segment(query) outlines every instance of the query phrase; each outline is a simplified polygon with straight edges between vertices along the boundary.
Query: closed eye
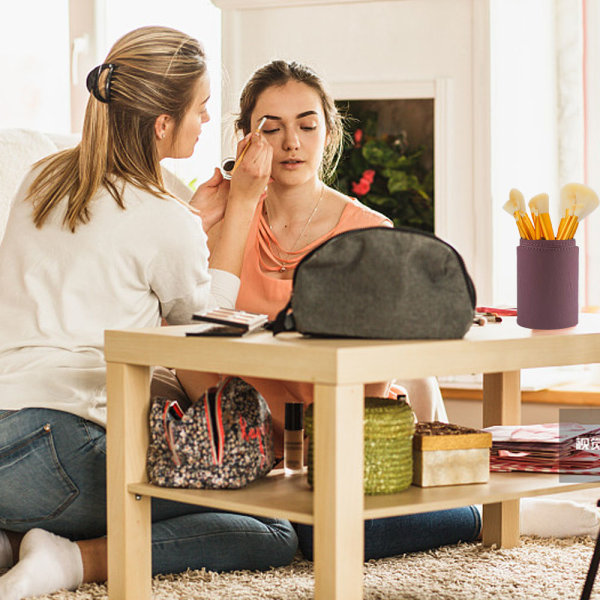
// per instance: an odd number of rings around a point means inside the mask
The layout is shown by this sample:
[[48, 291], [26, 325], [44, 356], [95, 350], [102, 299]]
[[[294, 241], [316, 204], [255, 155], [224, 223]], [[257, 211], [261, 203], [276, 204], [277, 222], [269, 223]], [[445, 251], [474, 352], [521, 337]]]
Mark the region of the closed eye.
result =
[[314, 126], [302, 126], [301, 129], [307, 131], [312, 131], [316, 129], [318, 127]]
[[266, 135], [279, 131], [279, 128], [268, 129], [264, 129], [263, 127], [262, 132], [264, 134], [268, 134]]

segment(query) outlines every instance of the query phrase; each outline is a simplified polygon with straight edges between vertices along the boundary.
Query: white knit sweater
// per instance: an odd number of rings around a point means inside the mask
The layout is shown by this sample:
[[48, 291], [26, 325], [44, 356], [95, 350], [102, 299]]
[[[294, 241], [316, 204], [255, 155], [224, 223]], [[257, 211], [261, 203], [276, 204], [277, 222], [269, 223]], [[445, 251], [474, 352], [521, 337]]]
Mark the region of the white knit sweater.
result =
[[30, 173], [21, 186], [14, 201], [0, 248], [0, 410], [41, 407], [67, 411], [103, 425], [106, 421], [105, 361], [103, 351], [104, 330], [158, 326], [162, 316], [171, 324], [191, 322], [192, 313], [216, 306], [234, 306], [240, 279], [229, 273], [208, 269], [208, 252], [205, 235], [199, 219], [174, 200], [160, 198], [129, 185], [124, 188], [125, 210], [120, 208], [105, 189], [96, 195], [91, 206], [91, 220], [72, 233], [62, 225], [66, 201], [54, 210], [40, 230], [32, 222], [32, 203], [23, 201], [32, 178]]

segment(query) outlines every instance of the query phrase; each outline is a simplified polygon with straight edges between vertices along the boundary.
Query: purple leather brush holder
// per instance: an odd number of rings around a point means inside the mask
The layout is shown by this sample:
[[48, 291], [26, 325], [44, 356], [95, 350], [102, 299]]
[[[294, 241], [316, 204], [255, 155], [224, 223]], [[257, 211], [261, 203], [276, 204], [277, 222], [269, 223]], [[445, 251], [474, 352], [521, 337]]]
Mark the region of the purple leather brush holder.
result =
[[517, 322], [520, 326], [535, 329], [559, 329], [571, 327], [578, 323], [578, 280], [579, 252], [574, 239], [562, 240], [531, 240], [521, 239], [517, 251]]

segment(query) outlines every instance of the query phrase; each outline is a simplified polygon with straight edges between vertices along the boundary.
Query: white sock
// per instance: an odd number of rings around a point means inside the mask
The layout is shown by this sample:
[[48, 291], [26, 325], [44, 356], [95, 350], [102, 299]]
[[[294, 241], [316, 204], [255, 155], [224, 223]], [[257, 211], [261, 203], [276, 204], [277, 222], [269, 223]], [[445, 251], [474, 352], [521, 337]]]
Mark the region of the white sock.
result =
[[13, 558], [12, 548], [9, 541], [8, 537], [4, 531], [0, 530], [0, 569], [5, 569], [13, 566], [14, 563]]
[[521, 526], [521, 535], [536, 535], [540, 537], [552, 537], [561, 538], [579, 535], [586, 535], [597, 536], [600, 525], [600, 514], [596, 507], [569, 500], [553, 500], [541, 498], [521, 498], [521, 508], [520, 512]]
[[77, 544], [67, 539], [39, 529], [32, 529], [24, 536], [20, 547], [19, 560], [16, 565], [0, 578], [0, 599], [5, 600], [20, 600], [26, 597], [51, 593], [61, 589], [75, 590], [83, 581], [83, 565], [80, 551]]

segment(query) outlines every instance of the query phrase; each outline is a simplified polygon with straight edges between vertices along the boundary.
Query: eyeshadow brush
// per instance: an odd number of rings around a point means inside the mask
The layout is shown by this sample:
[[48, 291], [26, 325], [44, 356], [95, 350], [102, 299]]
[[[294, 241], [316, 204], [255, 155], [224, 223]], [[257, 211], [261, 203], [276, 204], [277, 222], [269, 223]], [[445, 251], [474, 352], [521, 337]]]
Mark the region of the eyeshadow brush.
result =
[[[231, 172], [232, 176], [241, 162], [245, 154], [250, 146], [252, 142], [253, 137], [251, 137], [249, 141], [236, 161]], [[254, 133], [260, 132], [266, 121], [268, 117], [263, 117], [260, 121]]]
[[525, 206], [525, 201], [522, 193], [518, 190], [514, 188], [510, 190], [509, 196], [509, 200], [503, 205], [503, 209], [514, 217], [518, 227], [521, 237], [525, 239], [535, 239], [535, 233], [534, 228], [527, 214]]
[[549, 196], [545, 193], [540, 193], [531, 198], [529, 202], [529, 207], [532, 214], [536, 216], [535, 223], [535, 239], [541, 239], [542, 237], [547, 240], [554, 240], [555, 238], [549, 213]]
[[589, 215], [598, 206], [599, 202], [597, 194], [590, 188], [584, 184], [574, 183], [568, 183], [561, 188], [560, 197], [560, 208], [562, 216], [557, 235], [557, 239], [571, 239], [574, 235], [580, 221]]

